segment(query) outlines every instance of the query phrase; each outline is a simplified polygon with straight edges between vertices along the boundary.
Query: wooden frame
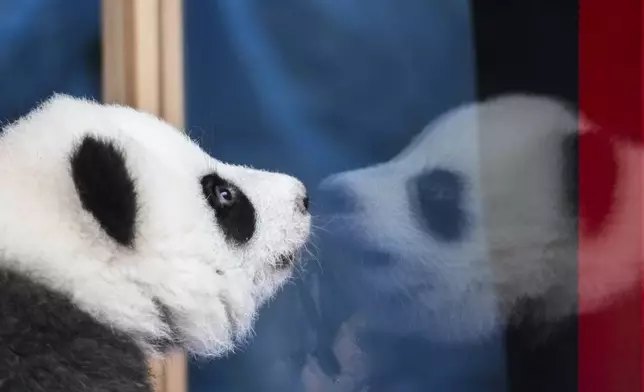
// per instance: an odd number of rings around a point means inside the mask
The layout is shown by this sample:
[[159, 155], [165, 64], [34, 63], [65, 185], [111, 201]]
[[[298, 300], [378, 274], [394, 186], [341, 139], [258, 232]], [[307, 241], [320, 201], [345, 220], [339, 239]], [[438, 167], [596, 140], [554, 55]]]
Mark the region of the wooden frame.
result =
[[[121, 103], [157, 115], [180, 129], [184, 129], [183, 21], [182, 0], [102, 0], [103, 64], [103, 101], [110, 103]], [[185, 356], [181, 354], [175, 354], [164, 360], [151, 360], [150, 365], [156, 392], [187, 392], [187, 370]]]

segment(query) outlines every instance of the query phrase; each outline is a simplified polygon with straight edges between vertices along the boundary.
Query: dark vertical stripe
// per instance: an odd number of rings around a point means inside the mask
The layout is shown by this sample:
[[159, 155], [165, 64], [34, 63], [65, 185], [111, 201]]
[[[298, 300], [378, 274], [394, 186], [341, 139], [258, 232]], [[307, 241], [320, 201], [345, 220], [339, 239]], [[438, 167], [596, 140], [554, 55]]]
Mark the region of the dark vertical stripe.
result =
[[[542, 94], [564, 100], [574, 107], [578, 102], [578, 0], [472, 0], [475, 40], [478, 100], [483, 100], [493, 96], [511, 93]], [[577, 317], [573, 316], [548, 327], [553, 333], [544, 341], [544, 326], [529, 320], [517, 327], [508, 328], [506, 333], [507, 375], [508, 392], [576, 392], [578, 376]], [[537, 301], [527, 301], [520, 305], [518, 311], [527, 314], [540, 305]], [[569, 262], [575, 262], [577, 256], [574, 250], [569, 256]], [[565, 283], [574, 288], [577, 282], [573, 276], [570, 282]]]

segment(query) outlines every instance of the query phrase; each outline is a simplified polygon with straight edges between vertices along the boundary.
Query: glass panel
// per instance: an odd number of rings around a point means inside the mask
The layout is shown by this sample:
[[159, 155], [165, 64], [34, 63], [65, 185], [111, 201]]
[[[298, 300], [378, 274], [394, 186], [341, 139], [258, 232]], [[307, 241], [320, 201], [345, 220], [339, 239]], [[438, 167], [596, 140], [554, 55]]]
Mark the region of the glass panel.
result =
[[[592, 5], [581, 8], [587, 25], [580, 25], [580, 1], [400, 0], [185, 0], [187, 128], [218, 159], [294, 174], [308, 185], [315, 228], [309, 252], [293, 280], [261, 311], [253, 338], [235, 353], [213, 361], [193, 360], [190, 365], [190, 392], [221, 391], [393, 392], [462, 391], [573, 391], [604, 379], [604, 385], [639, 385], [639, 319], [640, 236], [639, 145], [630, 143], [639, 136], [638, 97], [617, 92], [605, 70], [612, 63], [628, 85], [640, 71], [630, 72], [642, 58], [627, 60], [626, 52], [639, 53], [616, 16], [620, 7], [594, 7], [613, 22], [608, 29], [592, 18]], [[619, 60], [605, 60], [597, 54], [600, 48]], [[601, 353], [608, 354], [615, 366], [605, 367]], [[584, 67], [578, 60], [587, 48]], [[619, 41], [604, 38], [612, 31]], [[594, 94], [597, 85], [608, 95]], [[588, 91], [583, 102], [579, 90]]]

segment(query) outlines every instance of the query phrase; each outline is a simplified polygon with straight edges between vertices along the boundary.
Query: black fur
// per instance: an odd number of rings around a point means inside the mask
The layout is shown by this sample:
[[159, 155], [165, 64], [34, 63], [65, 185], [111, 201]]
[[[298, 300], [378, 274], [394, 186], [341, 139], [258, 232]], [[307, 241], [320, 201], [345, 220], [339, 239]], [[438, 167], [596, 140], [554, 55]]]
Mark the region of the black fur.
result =
[[123, 153], [112, 142], [100, 140], [91, 136], [86, 136], [70, 158], [72, 176], [75, 186], [83, 207], [94, 216], [105, 232], [119, 244], [130, 247], [134, 245], [137, 201], [134, 183], [127, 169]]
[[0, 392], [35, 392], [39, 391], [58, 392], [151, 392], [148, 369], [145, 357], [137, 345], [128, 337], [100, 323], [73, 305], [65, 295], [46, 288], [23, 275], [0, 269]]
[[[204, 196], [214, 211], [218, 224], [222, 229], [227, 240], [240, 245], [247, 243], [252, 237], [256, 228], [256, 213], [253, 205], [244, 193], [236, 186], [215, 173], [211, 173], [203, 177], [201, 181]], [[216, 195], [223, 190], [228, 190], [233, 196], [230, 202], [223, 204]]]
[[165, 338], [152, 337], [154, 338], [143, 337], [144, 340], [160, 353], [169, 354], [174, 349], [181, 348], [182, 336], [180, 330], [175, 321], [175, 317], [169, 306], [165, 304], [158, 298], [154, 298], [153, 300], [158, 312], [161, 316], [161, 320], [164, 324], [167, 331], [169, 331], [169, 336]]
[[457, 174], [445, 169], [437, 168], [408, 180], [408, 192], [412, 208], [421, 214], [414, 214], [420, 220], [422, 225], [429, 230], [433, 237], [445, 242], [453, 242], [461, 239], [467, 226], [466, 216], [462, 206], [464, 201], [463, 196], [464, 191], [461, 177]]

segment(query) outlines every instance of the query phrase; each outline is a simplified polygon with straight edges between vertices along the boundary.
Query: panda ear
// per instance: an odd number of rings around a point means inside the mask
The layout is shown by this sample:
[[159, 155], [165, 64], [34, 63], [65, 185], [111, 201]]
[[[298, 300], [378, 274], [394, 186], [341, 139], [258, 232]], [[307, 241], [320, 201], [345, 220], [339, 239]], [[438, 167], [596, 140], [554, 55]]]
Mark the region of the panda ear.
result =
[[[565, 195], [570, 214], [578, 218], [580, 229], [590, 235], [596, 235], [601, 233], [613, 207], [619, 168], [612, 140], [604, 134], [597, 132], [589, 132], [582, 134], [572, 134], [565, 139], [563, 144], [564, 168], [563, 166]], [[583, 163], [583, 170], [579, 170], [579, 164], [580, 159]], [[579, 149], [582, 144], [584, 149]]]
[[133, 246], [135, 231], [135, 223], [137, 204], [134, 182], [128, 171], [123, 152], [111, 142], [98, 139], [92, 136], [86, 136], [70, 156], [71, 172], [75, 187], [83, 208], [93, 215], [104, 231], [118, 243], [124, 246]]

